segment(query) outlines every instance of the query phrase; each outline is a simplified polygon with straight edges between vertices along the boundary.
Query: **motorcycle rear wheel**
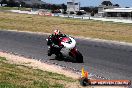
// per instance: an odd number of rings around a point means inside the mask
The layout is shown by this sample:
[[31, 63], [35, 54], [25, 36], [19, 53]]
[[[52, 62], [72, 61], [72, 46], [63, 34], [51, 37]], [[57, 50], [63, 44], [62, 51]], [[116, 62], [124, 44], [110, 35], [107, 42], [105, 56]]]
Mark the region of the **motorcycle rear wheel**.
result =
[[62, 60], [63, 56], [61, 53], [55, 53], [56, 57], [55, 55], [55, 59], [60, 60]]

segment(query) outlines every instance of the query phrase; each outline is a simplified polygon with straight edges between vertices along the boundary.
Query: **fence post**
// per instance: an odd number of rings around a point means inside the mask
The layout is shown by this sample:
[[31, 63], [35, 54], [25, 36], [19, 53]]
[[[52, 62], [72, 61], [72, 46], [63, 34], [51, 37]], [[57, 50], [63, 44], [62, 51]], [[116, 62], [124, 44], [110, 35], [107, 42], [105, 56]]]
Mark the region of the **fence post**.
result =
[[83, 15], [82, 18], [83, 20]]

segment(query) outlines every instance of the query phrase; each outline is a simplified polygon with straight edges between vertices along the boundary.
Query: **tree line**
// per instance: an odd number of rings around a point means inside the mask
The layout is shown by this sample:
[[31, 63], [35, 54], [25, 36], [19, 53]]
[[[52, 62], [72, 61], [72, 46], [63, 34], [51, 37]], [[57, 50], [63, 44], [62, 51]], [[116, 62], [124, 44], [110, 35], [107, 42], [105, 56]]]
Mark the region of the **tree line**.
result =
[[4, 3], [5, 4], [7, 5], [5, 6], [11, 6], [9, 7], [17, 6], [19, 4], [17, 3], [13, 0], [1, 0], [0, 3], [2, 7]]
[[21, 7], [28, 7], [35, 8], [48, 9], [54, 10], [57, 9], [65, 9], [65, 11], [67, 6], [64, 4], [57, 4], [59, 5], [55, 4], [51, 4], [47, 3], [43, 4], [39, 4], [35, 3], [31, 5], [27, 4], [23, 1], [21, 0], [16, 2], [16, 0], [0, 0], [1, 7], [3, 4], [6, 4], [6, 6], [11, 7], [19, 7], [21, 4]]

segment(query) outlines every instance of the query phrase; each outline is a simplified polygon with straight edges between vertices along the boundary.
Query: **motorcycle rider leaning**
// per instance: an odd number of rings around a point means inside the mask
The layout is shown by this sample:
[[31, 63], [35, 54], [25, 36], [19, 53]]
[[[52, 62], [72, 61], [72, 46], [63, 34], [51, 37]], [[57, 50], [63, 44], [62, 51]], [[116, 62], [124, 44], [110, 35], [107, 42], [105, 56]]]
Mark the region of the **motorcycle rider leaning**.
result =
[[61, 38], [66, 37], [68, 36], [64, 34], [63, 34], [58, 30], [54, 30], [54, 34], [49, 35], [47, 45], [49, 45], [53, 47], [49, 49], [48, 52], [48, 56], [51, 56], [53, 53], [53, 51], [59, 50], [59, 51], [64, 47], [59, 45], [59, 44], [61, 40]]

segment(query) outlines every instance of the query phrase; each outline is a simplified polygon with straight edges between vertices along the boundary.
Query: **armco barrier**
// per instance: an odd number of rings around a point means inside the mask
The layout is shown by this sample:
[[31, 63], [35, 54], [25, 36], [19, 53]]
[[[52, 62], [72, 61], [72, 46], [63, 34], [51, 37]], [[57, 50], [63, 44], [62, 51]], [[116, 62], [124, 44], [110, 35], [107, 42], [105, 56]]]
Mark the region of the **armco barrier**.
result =
[[[130, 19], [120, 19], [108, 18], [96, 17], [92, 17], [88, 15], [76, 16], [78, 15], [65, 15], [61, 14], [60, 16], [60, 14], [56, 15], [60, 17], [64, 17], [67, 18], [65, 17], [69, 18], [78, 19], [91, 20], [89, 19], [93, 20], [106, 21], [116, 22], [120, 23], [118, 22], [125, 23], [132, 23], [132, 20]], [[54, 16], [56, 16], [55, 14]]]

